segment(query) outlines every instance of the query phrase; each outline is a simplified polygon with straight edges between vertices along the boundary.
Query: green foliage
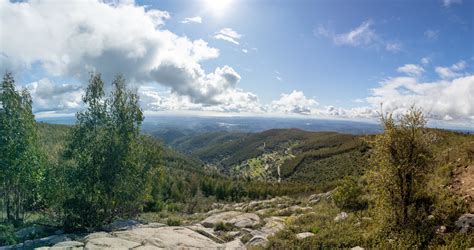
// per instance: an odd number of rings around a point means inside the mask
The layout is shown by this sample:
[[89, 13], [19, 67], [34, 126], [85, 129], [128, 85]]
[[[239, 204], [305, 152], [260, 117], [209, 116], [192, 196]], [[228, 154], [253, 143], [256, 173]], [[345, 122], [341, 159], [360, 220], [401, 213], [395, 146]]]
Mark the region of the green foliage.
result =
[[10, 222], [21, 223], [27, 211], [37, 208], [40, 200], [38, 187], [43, 178], [43, 158], [38, 146], [37, 132], [36, 130], [34, 116], [32, 112], [32, 102], [31, 97], [26, 89], [20, 92], [15, 90], [15, 83], [11, 73], [6, 73], [0, 86], [0, 175], [2, 199], [1, 203], [3, 209], [6, 214], [6, 220]]
[[180, 219], [176, 217], [169, 217], [166, 222], [167, 225], [170, 226], [180, 226], [182, 223]]
[[[373, 147], [371, 157], [373, 168], [368, 175], [372, 194], [375, 200], [380, 222], [383, 226], [382, 231], [401, 241], [406, 239], [405, 245], [416, 245], [420, 242], [425, 242], [431, 230], [424, 228], [426, 223], [424, 223], [433, 202], [432, 197], [426, 194], [426, 175], [430, 169], [433, 159], [430, 144], [431, 135], [424, 128], [426, 121], [421, 110], [412, 107], [407, 114], [401, 116], [399, 121], [394, 120], [391, 114], [382, 117], [382, 124], [384, 128], [384, 133], [377, 136], [372, 143]], [[410, 236], [409, 239], [403, 236]], [[421, 234], [414, 233], [421, 232]]]
[[225, 231], [223, 232], [234, 231], [232, 230], [236, 229], [234, 225], [230, 223], [218, 222], [220, 223], [218, 223], [214, 226], [214, 230], [217, 231]]
[[14, 226], [11, 224], [0, 224], [0, 246], [8, 245], [12, 245], [17, 243], [17, 238], [15, 235]]
[[346, 176], [343, 180], [338, 181], [337, 188], [333, 195], [333, 199], [336, 205], [340, 208], [344, 210], [355, 211], [364, 209], [368, 207], [367, 201], [362, 197], [363, 193], [363, 188], [358, 182], [356, 178], [352, 176]]
[[[350, 213], [348, 218], [342, 221], [336, 222], [332, 219], [341, 211], [328, 201], [321, 201], [318, 205], [314, 207], [314, 213], [310, 213], [294, 217], [289, 217], [286, 223], [288, 228], [271, 237], [269, 247], [271, 249], [334, 249], [351, 248], [355, 246], [367, 246], [368, 238], [365, 232], [368, 230], [368, 224], [364, 222], [361, 223], [357, 217]], [[304, 232], [311, 232], [316, 235], [300, 240], [296, 239], [296, 234]], [[362, 215], [366, 215], [365, 211]]]
[[87, 107], [85, 111], [77, 113], [77, 123], [72, 129], [70, 138], [66, 146], [65, 158], [72, 163], [68, 170], [67, 178], [71, 195], [64, 201], [64, 208], [66, 226], [74, 228], [87, 228], [97, 226], [110, 221], [117, 217], [128, 217], [137, 215], [142, 209], [146, 201], [150, 199], [151, 183], [155, 178], [160, 161], [159, 145], [154, 140], [140, 135], [140, 126], [143, 120], [142, 112], [139, 106], [137, 93], [126, 89], [124, 78], [118, 76], [112, 84], [114, 88], [110, 96], [105, 97], [104, 86], [100, 74], [93, 74], [91, 78], [83, 100]]

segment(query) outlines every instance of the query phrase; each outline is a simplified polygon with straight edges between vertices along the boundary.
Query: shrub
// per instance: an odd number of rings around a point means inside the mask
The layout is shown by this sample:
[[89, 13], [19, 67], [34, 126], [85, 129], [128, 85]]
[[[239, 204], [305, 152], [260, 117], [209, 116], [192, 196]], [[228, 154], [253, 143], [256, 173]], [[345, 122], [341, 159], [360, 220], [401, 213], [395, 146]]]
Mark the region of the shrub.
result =
[[17, 242], [17, 238], [16, 238], [14, 229], [13, 225], [9, 224], [0, 224], [0, 246], [11, 245], [16, 244]]
[[166, 222], [167, 225], [170, 226], [180, 226], [182, 223], [180, 219], [175, 217], [169, 217]]
[[347, 176], [343, 179], [337, 182], [337, 188], [333, 195], [333, 199], [336, 205], [340, 208], [344, 210], [354, 211], [361, 210], [367, 208], [367, 201], [362, 197], [363, 193], [362, 187], [358, 183], [355, 177]]
[[233, 224], [220, 222], [218, 223], [214, 226], [214, 230], [217, 231], [224, 231], [226, 232], [231, 231], [235, 229], [235, 226]]

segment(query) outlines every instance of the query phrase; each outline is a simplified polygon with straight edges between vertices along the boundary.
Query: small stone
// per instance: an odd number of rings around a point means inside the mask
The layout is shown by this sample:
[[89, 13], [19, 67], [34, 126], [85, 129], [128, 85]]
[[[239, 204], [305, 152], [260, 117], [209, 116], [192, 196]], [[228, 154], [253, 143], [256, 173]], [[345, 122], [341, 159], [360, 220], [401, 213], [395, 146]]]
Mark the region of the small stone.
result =
[[442, 234], [446, 233], [447, 229], [446, 226], [443, 225], [441, 226], [436, 229], [436, 233], [438, 234]]
[[461, 233], [467, 233], [473, 226], [474, 228], [474, 214], [465, 214], [461, 216], [460, 216], [456, 222], [455, 221], [455, 225], [459, 228]]
[[335, 222], [338, 222], [344, 220], [348, 218], [348, 214], [346, 212], [342, 212], [338, 214], [334, 219]]
[[246, 246], [251, 247], [260, 246], [265, 247], [267, 246], [269, 241], [268, 240], [266, 237], [261, 236], [257, 235], [250, 239], [246, 244]]
[[304, 233], [300, 233], [296, 234], [297, 239], [300, 240], [305, 239], [305, 238], [314, 236], [316, 234], [309, 232], [302, 232]]

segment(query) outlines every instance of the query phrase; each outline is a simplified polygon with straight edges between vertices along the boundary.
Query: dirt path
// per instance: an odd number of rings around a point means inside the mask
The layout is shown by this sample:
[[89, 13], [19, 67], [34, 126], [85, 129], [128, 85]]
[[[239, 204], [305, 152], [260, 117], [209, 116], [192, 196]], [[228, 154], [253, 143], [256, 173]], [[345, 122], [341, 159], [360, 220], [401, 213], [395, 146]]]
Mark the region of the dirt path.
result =
[[468, 203], [471, 212], [474, 212], [474, 165], [469, 165], [465, 166], [460, 166], [454, 173], [454, 180], [452, 185], [454, 192], [460, 195]]

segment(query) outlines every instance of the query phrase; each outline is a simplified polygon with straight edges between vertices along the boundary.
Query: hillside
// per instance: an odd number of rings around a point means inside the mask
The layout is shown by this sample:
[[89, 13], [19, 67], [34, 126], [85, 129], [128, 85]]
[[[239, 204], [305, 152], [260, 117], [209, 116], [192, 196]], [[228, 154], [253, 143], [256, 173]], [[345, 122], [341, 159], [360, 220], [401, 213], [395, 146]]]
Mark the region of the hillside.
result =
[[[159, 144], [162, 156], [163, 174], [153, 184], [152, 201], [148, 202], [136, 220], [120, 221], [104, 226], [102, 230], [113, 230], [109, 233], [101, 232], [102, 238], [94, 239], [96, 232], [86, 236], [74, 233], [42, 238], [58, 228], [54, 221], [55, 216], [46, 212], [30, 224], [41, 233], [29, 237], [31, 246], [53, 245], [55, 240], [79, 246], [107, 246], [113, 248], [124, 242], [133, 245], [146, 244], [138, 240], [150, 233], [158, 246], [174, 246], [186, 238], [186, 246], [201, 246], [198, 244], [209, 244], [231, 249], [236, 247], [305, 248], [313, 246], [324, 248], [344, 248], [358, 246], [394, 246], [384, 241], [376, 241], [374, 212], [366, 203], [373, 204], [367, 189], [363, 187], [357, 198], [366, 204], [361, 210], [347, 210], [336, 204], [342, 178], [350, 176], [360, 185], [365, 185], [371, 152], [370, 141], [374, 139], [374, 135], [354, 135], [331, 132], [310, 132], [297, 129], [272, 129], [256, 133], [220, 131], [209, 133], [197, 133], [193, 135], [191, 131], [183, 131], [187, 136], [172, 139], [168, 145]], [[473, 241], [459, 233], [458, 219], [464, 212], [474, 212], [472, 177], [474, 150], [474, 136], [445, 130], [428, 129], [434, 157], [431, 171], [427, 175], [427, 189], [431, 198], [429, 212], [434, 215], [432, 226], [445, 226], [445, 233], [432, 235], [431, 244], [450, 244], [454, 248], [469, 246]], [[37, 123], [40, 144], [53, 168], [61, 166], [61, 157], [71, 126]], [[39, 227], [46, 222], [49, 227]]]
[[335, 180], [347, 175], [360, 175], [363, 171], [366, 156], [367, 146], [361, 136], [331, 132], [310, 132], [297, 129], [273, 129], [257, 133], [250, 133], [228, 132], [224, 131], [199, 134], [178, 139], [168, 144], [172, 148], [197, 158], [219, 170], [226, 175], [235, 176], [247, 179], [255, 179], [271, 181], [300, 182], [315, 184], [321, 188], [327, 189], [333, 186]]
[[[68, 137], [68, 134], [71, 128], [71, 125], [62, 125], [39, 122], [37, 125], [40, 143], [47, 154], [46, 154], [50, 161], [56, 162], [60, 161], [61, 153], [64, 149], [64, 145]], [[184, 154], [178, 152], [167, 147], [162, 146], [161, 148], [164, 165], [171, 169], [177, 170], [178, 169], [182, 169], [190, 171], [202, 172], [202, 167], [203, 163], [198, 159], [189, 157]]]

